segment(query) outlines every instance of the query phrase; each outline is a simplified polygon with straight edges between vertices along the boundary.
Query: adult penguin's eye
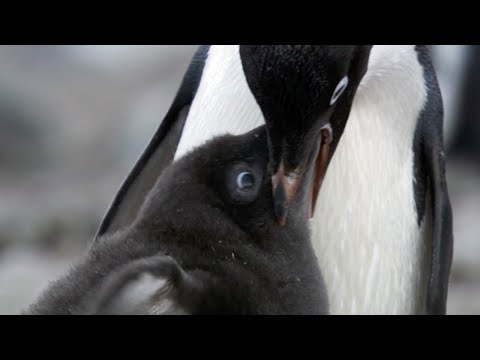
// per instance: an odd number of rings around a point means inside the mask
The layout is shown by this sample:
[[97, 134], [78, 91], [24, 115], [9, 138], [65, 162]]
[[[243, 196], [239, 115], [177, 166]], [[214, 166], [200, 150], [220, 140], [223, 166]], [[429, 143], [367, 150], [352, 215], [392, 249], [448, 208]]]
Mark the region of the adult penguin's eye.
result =
[[252, 189], [253, 187], [254, 189], [255, 181], [255, 177], [251, 172], [245, 171], [238, 174], [236, 181], [238, 188], [243, 191], [247, 191]]
[[333, 93], [330, 103], [330, 105], [331, 105], [335, 104], [337, 100], [338, 100], [345, 90], [347, 88], [349, 80], [348, 81], [348, 76], [345, 76], [338, 84], [336, 88]]

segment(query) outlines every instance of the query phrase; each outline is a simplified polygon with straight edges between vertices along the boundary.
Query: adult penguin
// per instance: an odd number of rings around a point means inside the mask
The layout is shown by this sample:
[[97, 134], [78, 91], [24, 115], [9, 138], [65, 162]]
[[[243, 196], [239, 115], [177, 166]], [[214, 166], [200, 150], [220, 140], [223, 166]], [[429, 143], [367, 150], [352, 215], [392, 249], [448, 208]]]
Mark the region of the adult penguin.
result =
[[167, 169], [153, 187], [134, 222], [123, 230], [94, 243], [82, 261], [65, 276], [53, 283], [29, 309], [27, 314], [161, 314], [322, 315], [328, 313], [328, 303], [323, 281], [309, 235], [308, 217], [315, 153], [311, 153], [307, 173], [292, 206], [288, 224], [283, 227], [277, 224], [272, 207], [272, 186], [267, 168], [266, 129], [262, 127], [241, 136], [225, 136], [212, 141], [191, 153]]
[[120, 229], [132, 221], [153, 183], [168, 163], [215, 136], [226, 133], [239, 134], [266, 122], [274, 198], [274, 207], [279, 224], [288, 221], [288, 208], [303, 177], [305, 156], [313, 149], [317, 151], [316, 184], [324, 184], [312, 190], [313, 240], [329, 293], [332, 314], [445, 314], [453, 244], [451, 211], [446, 183], [442, 133], [443, 109], [441, 96], [427, 46], [416, 45], [290, 45], [202, 46], [195, 56], [169, 112], [146, 150], [122, 186], [99, 229], [98, 236]]

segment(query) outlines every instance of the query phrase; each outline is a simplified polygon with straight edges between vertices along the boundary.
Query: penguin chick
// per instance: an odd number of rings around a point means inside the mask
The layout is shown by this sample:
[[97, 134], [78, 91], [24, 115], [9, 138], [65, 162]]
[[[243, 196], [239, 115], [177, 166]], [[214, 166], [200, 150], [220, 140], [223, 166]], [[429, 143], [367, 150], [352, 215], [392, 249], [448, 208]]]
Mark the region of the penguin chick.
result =
[[272, 187], [268, 171], [267, 137], [263, 126], [244, 135], [219, 137], [196, 149], [166, 170], [147, 197], [135, 221], [129, 226], [92, 244], [87, 254], [69, 273], [51, 285], [25, 313], [30, 314], [249, 314], [328, 314], [328, 302], [322, 276], [310, 240], [308, 223], [313, 165], [303, 179], [296, 196], [289, 209], [291, 220], [284, 226], [279, 226], [272, 210]]

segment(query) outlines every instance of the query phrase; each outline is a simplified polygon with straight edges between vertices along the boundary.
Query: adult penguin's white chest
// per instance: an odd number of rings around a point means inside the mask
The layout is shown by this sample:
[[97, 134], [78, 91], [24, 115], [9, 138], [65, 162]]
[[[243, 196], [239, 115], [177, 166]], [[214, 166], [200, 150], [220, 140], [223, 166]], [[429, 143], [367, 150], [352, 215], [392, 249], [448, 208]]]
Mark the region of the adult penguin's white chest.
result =
[[427, 244], [425, 229], [429, 229], [430, 212], [419, 229], [414, 196], [414, 156], [412, 148], [418, 118], [427, 98], [422, 69], [413, 45], [389, 46], [375, 46], [372, 50], [368, 71], [358, 90], [345, 131], [331, 162], [320, 192], [312, 224], [312, 239], [326, 283], [333, 314], [417, 314], [425, 311], [430, 249]]

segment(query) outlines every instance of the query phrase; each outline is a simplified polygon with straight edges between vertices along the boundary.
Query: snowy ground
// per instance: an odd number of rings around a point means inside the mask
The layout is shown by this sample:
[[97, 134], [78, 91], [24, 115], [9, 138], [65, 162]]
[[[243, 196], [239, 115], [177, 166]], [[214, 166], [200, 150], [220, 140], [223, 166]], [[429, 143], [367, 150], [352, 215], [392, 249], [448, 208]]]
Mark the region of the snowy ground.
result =
[[[182, 75], [194, 50], [195, 46], [125, 47], [62, 47], [0, 46], [0, 314], [17, 314], [28, 305], [50, 281], [66, 271], [71, 263], [85, 250], [116, 190], [142, 150], [170, 104]], [[450, 314], [480, 314], [480, 220], [480, 168], [452, 159], [448, 165], [449, 188], [454, 211], [455, 241], [455, 253], [448, 309]]]

